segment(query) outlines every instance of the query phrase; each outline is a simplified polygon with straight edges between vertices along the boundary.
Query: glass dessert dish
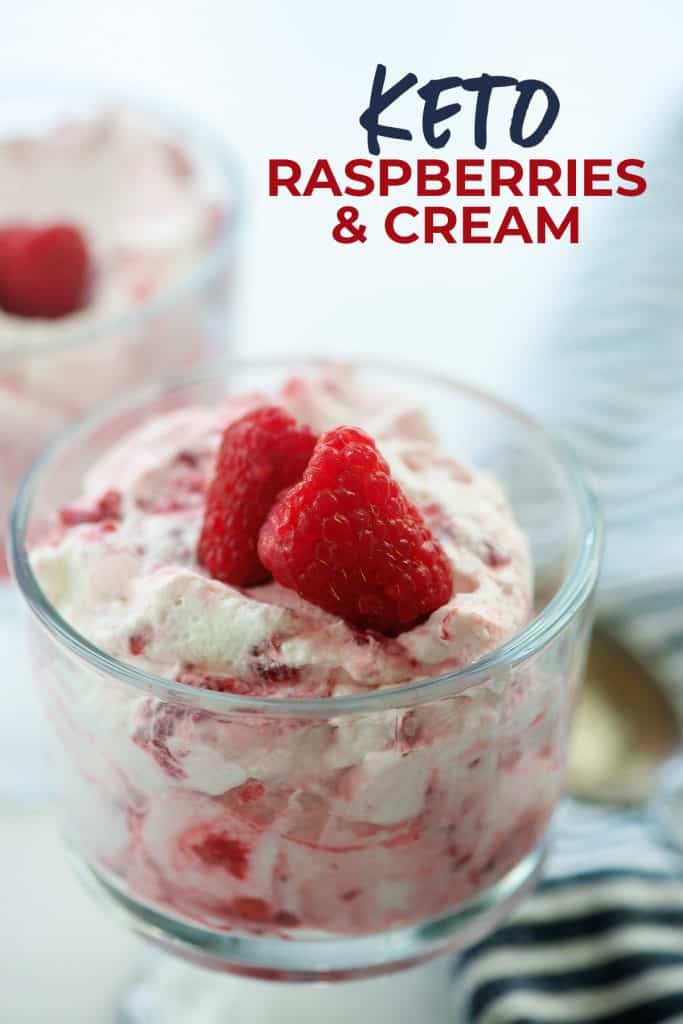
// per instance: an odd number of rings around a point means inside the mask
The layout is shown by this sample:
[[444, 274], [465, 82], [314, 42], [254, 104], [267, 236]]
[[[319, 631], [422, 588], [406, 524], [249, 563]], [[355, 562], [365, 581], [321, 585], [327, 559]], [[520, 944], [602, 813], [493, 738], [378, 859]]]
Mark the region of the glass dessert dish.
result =
[[[17, 641], [16, 603], [9, 584], [5, 553], [5, 526], [12, 496], [31, 462], [61, 427], [104, 402], [169, 373], [181, 373], [212, 357], [225, 342], [240, 199], [236, 167], [221, 143], [178, 116], [88, 88], [51, 81], [3, 84], [0, 125], [0, 278], [3, 274], [5, 236], [13, 226], [73, 225], [85, 236], [90, 254], [88, 293], [81, 308], [62, 316], [18, 315], [3, 305], [3, 284], [0, 280], [0, 650], [16, 664], [9, 675], [22, 681], [21, 651]], [[30, 737], [20, 736], [15, 721], [1, 723], [2, 786], [12, 793], [19, 780], [13, 763]], [[21, 786], [30, 789], [28, 760]], [[22, 702], [25, 687], [17, 687], [17, 701]]]
[[[311, 374], [312, 364], [237, 364], [153, 389], [67, 430], [36, 464], [19, 491], [12, 516], [11, 549], [15, 577], [27, 605], [35, 676], [54, 742], [67, 841], [85, 879], [133, 928], [184, 962], [166, 958], [127, 995], [121, 1020], [153, 1022], [194, 1021], [332, 1021], [390, 1013], [394, 1021], [455, 1020], [448, 955], [493, 929], [533, 884], [542, 864], [545, 833], [562, 791], [569, 724], [585, 658], [601, 544], [597, 510], [570, 460], [533, 421], [495, 399], [440, 377], [368, 364], [355, 370], [353, 388], [404, 393], [425, 412], [443, 451], [431, 466], [467, 489], [470, 479], [451, 455], [496, 475], [519, 524], [507, 537], [527, 536], [535, 594], [518, 631], [456, 668], [427, 672], [419, 655], [413, 677], [370, 686], [351, 684], [401, 651], [448, 643], [447, 628], [482, 637], [493, 627], [477, 602], [475, 574], [456, 576], [454, 599], [422, 625], [394, 639], [350, 629], [320, 611], [313, 619], [319, 651], [345, 637], [329, 696], [309, 695], [304, 656], [291, 668], [298, 635], [283, 637], [281, 591], [265, 589], [265, 604], [233, 589], [217, 620], [209, 603], [226, 599], [225, 587], [180, 569], [163, 583], [165, 603], [156, 627], [182, 644], [181, 632], [192, 623], [195, 658], [169, 677], [149, 671], [156, 643], [148, 626], [112, 627], [129, 654], [118, 658], [77, 631], [55, 607], [67, 590], [110, 601], [111, 625], [121, 606], [113, 576], [102, 567], [88, 583], [88, 544], [107, 546], [123, 526], [106, 518], [64, 541], [74, 560], [53, 561], [53, 525], [59, 509], [74, 507], [84, 475], [120, 440], [147, 423], [223, 402], [226, 396], [271, 391], [288, 373]], [[262, 685], [211, 675], [198, 650], [223, 633], [233, 649], [241, 645]], [[487, 542], [481, 586], [501, 572], [496, 592], [502, 602], [522, 600], [506, 567], [515, 558]], [[268, 645], [256, 636], [252, 610], [277, 617]], [[173, 456], [173, 480], [197, 463], [188, 431], [188, 448]], [[403, 436], [423, 435], [410, 410], [390, 428]], [[409, 460], [425, 459], [423, 440], [409, 441]], [[183, 544], [185, 535], [175, 522], [163, 543]], [[437, 536], [442, 513], [425, 503]], [[474, 610], [463, 627], [456, 624], [469, 599]], [[167, 502], [147, 527], [159, 530]], [[295, 398], [301, 376], [281, 392]], [[296, 985], [301, 982], [344, 982], [343, 986]], [[327, 370], [330, 393], [336, 402], [334, 374]], [[138, 505], [150, 504], [137, 481]], [[164, 475], [156, 465], [146, 485]], [[80, 535], [85, 548], [68, 547]]]

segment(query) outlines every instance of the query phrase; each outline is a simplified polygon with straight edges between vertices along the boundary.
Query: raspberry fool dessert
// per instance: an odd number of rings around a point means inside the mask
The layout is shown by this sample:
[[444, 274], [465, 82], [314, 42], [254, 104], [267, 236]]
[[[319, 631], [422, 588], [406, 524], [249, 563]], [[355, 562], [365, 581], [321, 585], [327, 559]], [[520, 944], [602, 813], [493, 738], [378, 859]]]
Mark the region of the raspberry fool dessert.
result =
[[199, 152], [197, 145], [149, 117], [129, 109], [111, 108], [88, 116], [56, 115], [38, 131], [6, 129], [0, 114], [0, 483], [1, 549], [7, 507], [21, 475], [55, 430], [82, 411], [159, 373], [185, 369], [207, 353], [209, 319], [223, 308], [226, 293], [224, 245], [232, 202], [219, 161]]
[[285, 936], [366, 935], [452, 912], [498, 881], [535, 850], [560, 792], [570, 692], [559, 655], [481, 674], [475, 686], [452, 686], [429, 696], [430, 681], [468, 667], [526, 628], [533, 614], [532, 564], [528, 545], [502, 489], [490, 474], [465, 465], [442, 450], [425, 414], [400, 399], [365, 391], [352, 373], [337, 369], [290, 379], [277, 391], [244, 393], [155, 415], [110, 445], [84, 475], [80, 497], [63, 507], [30, 552], [30, 566], [47, 602], [77, 634], [110, 659], [173, 685], [162, 697], [43, 650], [37, 666], [49, 714], [67, 757], [66, 789], [71, 837], [96, 874], [144, 905], [215, 931]]

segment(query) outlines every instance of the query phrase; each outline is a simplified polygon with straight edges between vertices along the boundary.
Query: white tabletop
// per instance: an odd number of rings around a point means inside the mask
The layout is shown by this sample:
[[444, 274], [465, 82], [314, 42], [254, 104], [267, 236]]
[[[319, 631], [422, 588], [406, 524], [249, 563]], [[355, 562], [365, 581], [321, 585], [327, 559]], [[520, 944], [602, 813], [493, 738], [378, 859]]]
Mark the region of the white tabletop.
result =
[[110, 1021], [117, 992], [133, 972], [143, 944], [102, 911], [77, 880], [61, 846], [52, 815], [48, 809], [25, 811], [0, 803], [0, 876], [3, 880], [2, 907], [3, 924], [2, 963], [0, 970], [0, 1019], [5, 1024], [41, 1024], [50, 1020], [60, 1024], [103, 1024]]

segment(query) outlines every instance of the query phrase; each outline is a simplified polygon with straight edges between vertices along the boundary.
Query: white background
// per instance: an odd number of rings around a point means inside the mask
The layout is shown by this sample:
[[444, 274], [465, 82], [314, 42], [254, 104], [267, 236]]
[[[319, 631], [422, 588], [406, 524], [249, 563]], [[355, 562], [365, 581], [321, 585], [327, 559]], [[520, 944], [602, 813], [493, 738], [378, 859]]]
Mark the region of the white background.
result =
[[[336, 356], [372, 353], [442, 368], [510, 393], [521, 389], [526, 342], [542, 337], [575, 273], [599, 238], [603, 220], [627, 200], [593, 200], [584, 204], [582, 245], [394, 246], [374, 234], [366, 245], [338, 246], [330, 238], [334, 201], [267, 199], [266, 159], [284, 155], [309, 163], [320, 155], [340, 161], [367, 154], [357, 118], [367, 102], [374, 66], [386, 62], [391, 78], [413, 70], [420, 78], [488, 73], [545, 79], [554, 86], [562, 102], [561, 116], [538, 156], [647, 156], [657, 137], [665, 137], [680, 94], [683, 9], [676, 0], [645, 4], [622, 0], [507, 3], [409, 3], [350, 0], [339, 5], [300, 0], [260, 2], [143, 0], [97, 4], [76, 0], [0, 0], [0, 74], [51, 73], [120, 84], [194, 112], [232, 143], [245, 168], [249, 208], [238, 303], [238, 345], [245, 353], [320, 352]], [[0, 1021], [4, 1023], [104, 1024], [110, 1020], [113, 994], [139, 955], [139, 946], [85, 897], [67, 872], [47, 816], [9, 810], [0, 821], [0, 877], [3, 926], [0, 939]], [[470, 120], [460, 114], [451, 143], [439, 156], [473, 155]], [[430, 153], [418, 142], [386, 150], [409, 159]], [[497, 121], [487, 155], [508, 155]], [[405, 103], [410, 126], [419, 130], [418, 103]]]

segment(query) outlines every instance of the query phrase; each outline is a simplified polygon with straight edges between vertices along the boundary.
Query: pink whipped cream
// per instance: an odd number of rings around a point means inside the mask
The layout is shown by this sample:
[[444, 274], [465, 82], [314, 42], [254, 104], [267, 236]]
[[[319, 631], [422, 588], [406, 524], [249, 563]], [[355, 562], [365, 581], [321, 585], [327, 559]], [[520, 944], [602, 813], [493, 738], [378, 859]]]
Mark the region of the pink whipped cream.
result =
[[115, 109], [86, 120], [70, 122], [46, 134], [0, 140], [0, 225], [68, 222], [83, 230], [93, 258], [94, 276], [87, 306], [72, 315], [49, 320], [11, 315], [0, 309], [0, 548], [7, 509], [20, 478], [41, 449], [60, 427], [96, 404], [159, 376], [160, 366], [168, 373], [180, 372], [204, 357], [209, 317], [218, 313], [227, 293], [224, 280], [215, 274], [202, 290], [177, 298], [168, 312], [127, 323], [120, 318], [185, 282], [214, 245], [229, 200], [217, 168], [206, 167], [141, 115]]
[[[461, 694], [408, 708], [337, 714], [332, 698], [319, 718], [204, 711], [155, 698], [67, 667], [51, 690], [50, 711], [73, 758], [72, 796], [80, 842], [91, 862], [140, 898], [186, 918], [221, 929], [362, 934], [413, 922], [453, 909], [505, 874], [536, 845], [560, 791], [565, 712], [549, 698], [549, 681], [527, 668], [496, 676]], [[424, 623], [393, 640], [361, 633], [274, 583], [243, 591], [209, 579], [195, 558], [206, 490], [222, 430], [230, 421], [273, 395], [232, 396], [218, 407], [186, 409], [155, 419], [114, 446], [90, 471], [76, 506], [64, 511], [57, 536], [33, 552], [33, 567], [48, 599], [72, 626], [107, 653], [157, 675], [201, 689], [259, 696], [334, 698], [403, 684], [464, 666], [506, 641], [527, 623], [533, 610], [530, 552], [500, 486], [487, 474], [464, 466], [441, 451], [423, 414], [404, 403], [360, 394], [352, 376], [332, 371], [318, 379], [291, 379], [274, 399], [317, 432], [345, 423], [361, 426], [374, 436], [393, 473], [433, 529], [453, 566], [453, 598]]]

